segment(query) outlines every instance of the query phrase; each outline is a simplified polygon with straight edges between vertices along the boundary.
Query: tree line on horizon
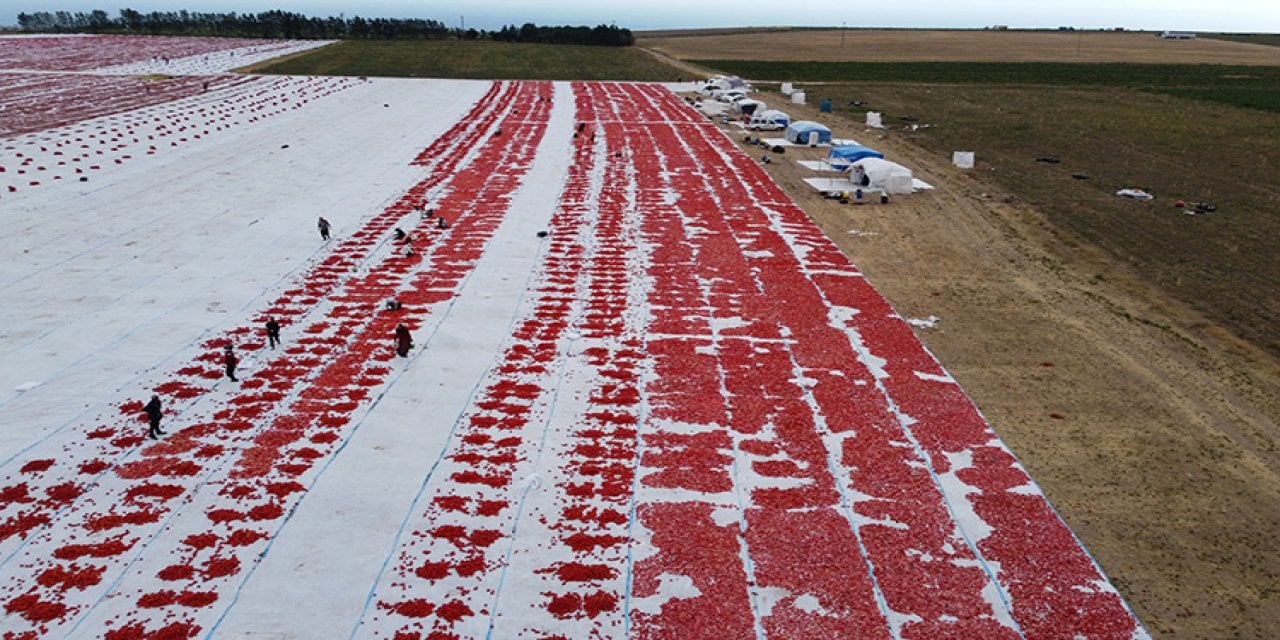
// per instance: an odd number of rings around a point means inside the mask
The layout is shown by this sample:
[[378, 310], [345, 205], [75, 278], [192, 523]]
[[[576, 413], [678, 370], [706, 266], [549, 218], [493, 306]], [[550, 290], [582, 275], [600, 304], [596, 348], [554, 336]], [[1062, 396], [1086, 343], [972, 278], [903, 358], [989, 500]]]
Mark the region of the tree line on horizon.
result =
[[434, 40], [455, 39], [554, 44], [576, 44], [602, 46], [629, 46], [635, 43], [631, 30], [611, 25], [587, 26], [541, 26], [529, 22], [517, 28], [512, 24], [497, 31], [450, 28], [438, 20], [412, 18], [312, 17], [300, 13], [273, 10], [252, 14], [195, 12], [186, 10], [141, 12], [126, 7], [114, 18], [101, 9], [87, 12], [43, 11], [18, 13], [18, 27], [26, 33], [75, 33], [204, 36], [302, 39], [417, 39]]

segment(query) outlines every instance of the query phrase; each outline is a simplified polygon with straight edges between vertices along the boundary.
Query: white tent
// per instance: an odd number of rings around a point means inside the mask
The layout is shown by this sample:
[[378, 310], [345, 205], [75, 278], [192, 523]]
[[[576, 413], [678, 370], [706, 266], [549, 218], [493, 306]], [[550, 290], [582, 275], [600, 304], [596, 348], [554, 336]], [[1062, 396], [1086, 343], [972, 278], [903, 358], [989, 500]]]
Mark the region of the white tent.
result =
[[765, 111], [766, 105], [763, 101], [746, 98], [733, 102], [733, 110], [738, 113], [753, 113]]
[[909, 194], [913, 192], [913, 175], [911, 170], [899, 164], [879, 158], [864, 158], [852, 163], [850, 170], [850, 179], [854, 184], [863, 185], [871, 189], [880, 190], [887, 194]]
[[730, 83], [723, 79], [711, 79], [699, 88], [699, 92], [705, 95], [713, 96], [718, 92], [722, 92], [731, 89]]

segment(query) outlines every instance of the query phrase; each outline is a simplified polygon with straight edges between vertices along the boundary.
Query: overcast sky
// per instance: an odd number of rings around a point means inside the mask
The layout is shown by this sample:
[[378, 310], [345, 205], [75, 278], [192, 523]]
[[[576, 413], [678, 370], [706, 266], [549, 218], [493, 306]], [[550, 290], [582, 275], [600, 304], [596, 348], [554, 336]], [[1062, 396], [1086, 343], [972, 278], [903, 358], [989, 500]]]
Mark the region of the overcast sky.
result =
[[0, 24], [15, 24], [18, 12], [104, 9], [115, 18], [121, 8], [130, 7], [143, 12], [185, 9], [194, 11], [254, 13], [277, 8], [315, 16], [416, 17], [437, 19], [449, 25], [492, 29], [508, 24], [615, 24], [635, 30], [649, 29], [730, 26], [808, 26], [974, 28], [998, 24], [1019, 28], [1078, 27], [1280, 33], [1280, 0], [918, 0], [908, 3], [837, 0], [806, 0], [802, 2], [757, 2], [750, 0], [563, 0], [542, 3], [535, 0], [366, 0], [141, 0], [129, 3], [112, 0], [0, 0]]

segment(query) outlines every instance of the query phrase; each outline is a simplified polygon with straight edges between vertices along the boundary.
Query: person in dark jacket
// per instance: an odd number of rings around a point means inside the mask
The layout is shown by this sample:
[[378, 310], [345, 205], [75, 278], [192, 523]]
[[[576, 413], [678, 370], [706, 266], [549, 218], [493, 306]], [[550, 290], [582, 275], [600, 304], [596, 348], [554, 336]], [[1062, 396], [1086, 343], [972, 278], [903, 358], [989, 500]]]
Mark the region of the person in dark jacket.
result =
[[238, 380], [235, 376], [235, 370], [238, 363], [238, 359], [235, 355], [232, 344], [227, 344], [224, 348], [224, 357], [225, 371], [228, 378], [232, 381], [238, 382]]
[[324, 241], [330, 240], [330, 223], [323, 216], [319, 217], [317, 225], [321, 236]]
[[410, 333], [406, 325], [401, 322], [396, 328], [395, 332], [396, 342], [396, 348], [397, 354], [401, 357], [407, 357], [412, 345], [412, 341]]
[[280, 324], [272, 317], [268, 317], [265, 326], [266, 334], [268, 338], [270, 348], [273, 350], [280, 340], [279, 332], [280, 330]]
[[145, 405], [144, 410], [149, 420], [150, 428], [148, 436], [153, 439], [158, 439], [158, 435], [164, 435], [164, 432], [160, 428], [160, 422], [163, 414], [161, 402], [158, 395], [152, 395], [150, 401]]

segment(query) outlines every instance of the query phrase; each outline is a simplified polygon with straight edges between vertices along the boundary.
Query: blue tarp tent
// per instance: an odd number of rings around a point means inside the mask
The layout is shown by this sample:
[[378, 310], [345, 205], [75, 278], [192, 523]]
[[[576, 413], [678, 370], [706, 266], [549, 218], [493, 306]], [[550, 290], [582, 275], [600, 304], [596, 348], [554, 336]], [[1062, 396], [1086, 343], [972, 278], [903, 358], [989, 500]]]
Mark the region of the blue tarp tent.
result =
[[831, 139], [831, 130], [824, 125], [810, 121], [797, 121], [791, 123], [786, 129], [784, 135], [787, 140], [793, 143], [802, 145], [830, 143]]
[[846, 166], [865, 158], [881, 158], [885, 157], [882, 153], [868, 147], [861, 145], [843, 145], [832, 147], [829, 152], [827, 157], [829, 164], [840, 166]]

